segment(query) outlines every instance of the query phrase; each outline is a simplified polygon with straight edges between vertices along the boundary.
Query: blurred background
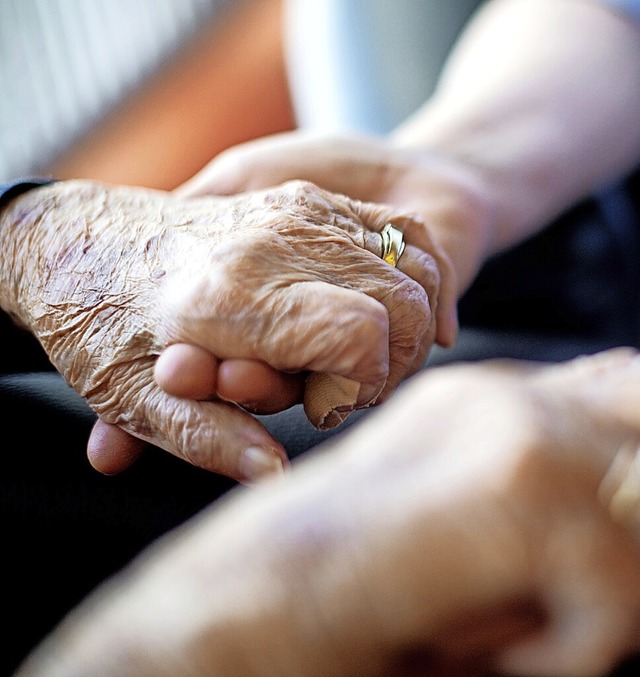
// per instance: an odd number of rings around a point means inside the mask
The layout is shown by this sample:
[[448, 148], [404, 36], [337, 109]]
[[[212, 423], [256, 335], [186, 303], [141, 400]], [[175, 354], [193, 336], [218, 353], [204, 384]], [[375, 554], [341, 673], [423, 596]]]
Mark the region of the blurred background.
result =
[[81, 177], [167, 189], [173, 188], [203, 166], [213, 155], [230, 145], [268, 133], [290, 129], [293, 125], [283, 62], [281, 0], [0, 0], [0, 182], [36, 174], [51, 174], [59, 178]]
[[43, 173], [62, 179], [81, 177], [169, 190], [190, 177], [222, 149], [263, 135], [303, 127], [328, 132], [350, 131], [385, 134], [419, 106], [432, 91], [447, 52], [465, 21], [483, 0], [403, 0], [401, 13], [394, 2], [365, 0], [0, 0], [0, 182]]

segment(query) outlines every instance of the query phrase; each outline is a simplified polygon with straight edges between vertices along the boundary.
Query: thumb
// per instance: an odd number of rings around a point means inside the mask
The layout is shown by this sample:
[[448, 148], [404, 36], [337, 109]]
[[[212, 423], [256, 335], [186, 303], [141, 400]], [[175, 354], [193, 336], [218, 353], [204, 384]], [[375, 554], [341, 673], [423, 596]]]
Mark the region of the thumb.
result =
[[201, 170], [182, 184], [174, 189], [173, 193], [182, 198], [197, 197], [207, 195], [231, 195], [253, 189], [266, 187], [282, 181], [276, 179], [272, 181], [268, 173], [265, 177], [258, 159], [252, 160], [251, 144], [247, 150], [244, 146], [234, 147], [221, 153], [212, 160]]
[[98, 472], [107, 475], [116, 475], [130, 467], [144, 452], [147, 446], [146, 442], [126, 432], [118, 426], [98, 419], [94, 425], [87, 444], [87, 456], [90, 463]]
[[166, 394], [158, 388], [157, 397], [149, 397], [144, 404], [145, 410], [146, 431], [132, 430], [126, 431], [137, 437], [157, 446], [198, 467], [227, 476], [245, 484], [252, 484], [267, 476], [283, 474], [289, 463], [284, 449], [257, 419], [234, 404], [220, 401], [204, 402], [183, 399]]
[[225, 150], [219, 154], [195, 175], [174, 190], [179, 197], [193, 197], [205, 195], [229, 195], [273, 186], [289, 180], [306, 180], [322, 186], [329, 190], [340, 192], [332, 183], [336, 173], [335, 163], [326, 164], [323, 158], [322, 149], [296, 132], [285, 132], [271, 135], [242, 143]]

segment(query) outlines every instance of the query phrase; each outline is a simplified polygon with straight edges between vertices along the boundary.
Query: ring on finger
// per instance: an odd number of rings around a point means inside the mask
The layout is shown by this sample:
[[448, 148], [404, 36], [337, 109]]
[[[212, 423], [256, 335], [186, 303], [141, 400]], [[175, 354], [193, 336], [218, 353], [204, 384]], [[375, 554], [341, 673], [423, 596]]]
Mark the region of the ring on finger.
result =
[[382, 254], [381, 258], [391, 266], [396, 267], [399, 259], [404, 251], [405, 247], [403, 232], [388, 222], [384, 227], [381, 233], [382, 243]]

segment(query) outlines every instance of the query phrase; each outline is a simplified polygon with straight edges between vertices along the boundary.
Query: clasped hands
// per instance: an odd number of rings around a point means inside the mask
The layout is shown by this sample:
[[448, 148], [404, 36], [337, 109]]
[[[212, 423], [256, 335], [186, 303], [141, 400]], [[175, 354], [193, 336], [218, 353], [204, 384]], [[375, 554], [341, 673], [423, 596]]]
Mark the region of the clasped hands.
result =
[[[435, 244], [428, 253], [410, 244], [425, 225], [417, 218], [392, 207], [360, 202], [301, 181], [236, 196], [184, 198], [162, 192], [79, 181], [55, 183], [18, 197], [3, 214], [5, 238], [3, 269], [9, 275], [2, 307], [34, 333], [58, 370], [100, 417], [92, 439], [94, 465], [105, 472], [116, 472], [127, 466], [141, 450], [130, 437], [154, 444], [198, 466], [247, 482], [286, 462], [285, 450], [248, 411], [268, 413], [289, 407], [304, 398], [305, 376], [310, 372], [334, 374], [358, 383], [354, 408], [384, 400], [406, 376], [418, 370], [434, 341], [451, 342], [454, 299], [442, 294], [446, 258]], [[388, 221], [403, 230], [408, 244], [397, 269], [382, 261], [380, 231]]]

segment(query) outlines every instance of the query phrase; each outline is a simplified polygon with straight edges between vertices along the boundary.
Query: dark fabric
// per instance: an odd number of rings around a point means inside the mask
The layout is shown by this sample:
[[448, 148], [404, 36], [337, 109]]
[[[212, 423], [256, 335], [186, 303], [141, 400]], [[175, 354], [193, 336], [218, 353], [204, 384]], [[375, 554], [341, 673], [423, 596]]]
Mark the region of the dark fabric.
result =
[[630, 17], [637, 21], [640, 21], [640, 0], [601, 0], [614, 8], [618, 9], [625, 13]]
[[87, 438], [95, 417], [84, 401], [71, 390], [56, 372], [0, 375], [0, 418], [5, 437], [1, 458], [0, 493], [2, 528], [3, 573], [0, 596], [7, 622], [0, 659], [0, 674], [8, 675], [18, 662], [68, 610], [104, 579], [120, 568], [143, 547], [227, 491], [234, 484], [231, 480], [200, 470], [157, 449], [152, 449], [132, 468], [118, 477], [105, 477], [91, 468], [85, 454]]
[[638, 200], [638, 174], [634, 174], [627, 182], [603, 192], [600, 198], [586, 201], [563, 215], [546, 230], [487, 262], [469, 291], [460, 302], [460, 322], [468, 326], [530, 332], [557, 333], [568, 337], [579, 336], [595, 341], [602, 337], [619, 343], [635, 345], [639, 342], [640, 274], [640, 206]]
[[51, 178], [41, 177], [35, 177], [31, 178], [27, 178], [17, 179], [11, 182], [5, 183], [0, 183], [0, 208], [11, 199], [27, 191], [37, 187], [51, 183], [55, 180]]

